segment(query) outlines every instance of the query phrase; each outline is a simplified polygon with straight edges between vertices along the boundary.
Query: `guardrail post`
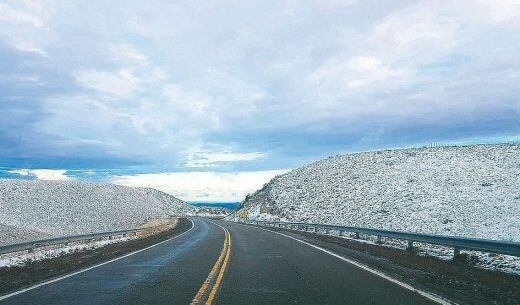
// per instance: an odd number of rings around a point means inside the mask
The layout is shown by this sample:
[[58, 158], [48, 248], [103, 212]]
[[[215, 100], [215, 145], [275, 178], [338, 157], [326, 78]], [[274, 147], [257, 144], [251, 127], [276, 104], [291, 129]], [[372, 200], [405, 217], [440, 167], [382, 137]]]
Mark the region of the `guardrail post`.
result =
[[460, 248], [456, 247], [454, 247], [454, 254], [453, 258], [456, 259], [461, 255], [460, 252]]
[[382, 244], [382, 240], [381, 236], [377, 236], [376, 244]]

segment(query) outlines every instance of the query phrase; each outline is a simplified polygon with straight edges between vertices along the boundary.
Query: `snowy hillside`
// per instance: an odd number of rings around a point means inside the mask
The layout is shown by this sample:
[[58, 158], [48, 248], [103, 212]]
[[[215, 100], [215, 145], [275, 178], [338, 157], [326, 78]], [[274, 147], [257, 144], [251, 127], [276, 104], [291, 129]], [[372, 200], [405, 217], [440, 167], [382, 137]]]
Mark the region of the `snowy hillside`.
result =
[[418, 232], [520, 241], [520, 145], [480, 145], [460, 147], [442, 147], [379, 151], [331, 157], [297, 169], [274, 178], [260, 190], [246, 198], [242, 209], [235, 214], [240, 217], [257, 218], [281, 218], [286, 220], [347, 225]]
[[148, 188], [133, 188], [109, 184], [89, 183], [73, 181], [35, 181], [13, 180], [0, 180], [0, 245], [30, 240], [53, 237], [125, 229], [136, 227], [150, 218], [172, 215], [182, 215], [193, 212], [193, 208], [182, 201], [162, 192]]

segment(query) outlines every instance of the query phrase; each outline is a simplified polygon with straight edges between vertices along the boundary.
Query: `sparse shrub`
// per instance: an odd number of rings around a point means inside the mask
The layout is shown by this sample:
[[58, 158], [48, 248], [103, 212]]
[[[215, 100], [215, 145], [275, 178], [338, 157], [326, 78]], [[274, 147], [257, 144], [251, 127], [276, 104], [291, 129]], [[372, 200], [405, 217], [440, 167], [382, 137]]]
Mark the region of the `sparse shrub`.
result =
[[479, 259], [478, 256], [472, 254], [466, 253], [461, 253], [454, 257], [455, 262], [462, 264], [470, 265], [473, 266], [479, 263]]

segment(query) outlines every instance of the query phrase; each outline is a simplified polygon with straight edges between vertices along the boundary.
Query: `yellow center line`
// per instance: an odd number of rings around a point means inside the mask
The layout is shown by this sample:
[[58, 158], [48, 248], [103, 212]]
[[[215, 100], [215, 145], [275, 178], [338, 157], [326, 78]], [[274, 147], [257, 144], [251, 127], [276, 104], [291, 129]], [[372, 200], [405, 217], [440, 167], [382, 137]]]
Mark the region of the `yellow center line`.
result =
[[213, 301], [217, 291], [219, 288], [221, 284], [224, 274], [227, 269], [227, 267], [229, 260], [231, 249], [231, 240], [230, 235], [227, 229], [225, 229], [226, 233], [227, 233], [229, 242], [228, 243], [228, 249], [227, 249], [225, 258], [219, 274], [215, 283], [205, 304], [206, 305], [211, 305]]
[[[231, 248], [231, 237], [229, 231], [225, 228], [220, 225], [213, 223], [218, 226], [223, 230], [225, 234], [225, 238], [222, 250], [217, 260], [213, 266], [208, 276], [202, 285], [190, 304], [193, 305], [203, 304], [207, 305], [211, 305], [214, 299], [218, 289], [222, 282], [223, 277], [228, 265], [230, 256]], [[211, 290], [205, 302], [204, 303], [204, 298], [207, 294], [208, 288], [212, 287]], [[215, 278], [218, 272], [218, 276]]]

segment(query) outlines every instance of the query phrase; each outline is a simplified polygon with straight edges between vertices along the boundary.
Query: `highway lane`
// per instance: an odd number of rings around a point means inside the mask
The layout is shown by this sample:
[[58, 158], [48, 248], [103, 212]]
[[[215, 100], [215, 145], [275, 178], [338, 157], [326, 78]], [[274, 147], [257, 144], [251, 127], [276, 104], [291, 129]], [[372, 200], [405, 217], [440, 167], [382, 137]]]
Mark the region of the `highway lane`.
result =
[[152, 248], [85, 272], [26, 292], [1, 301], [0, 304], [188, 304], [204, 289], [203, 283], [209, 283], [205, 296], [214, 291], [213, 304], [428, 304], [436, 304], [416, 293], [350, 264], [334, 256], [285, 236], [254, 227], [231, 223], [194, 218], [194, 227], [186, 234]]
[[438, 304], [411, 291], [378, 276], [366, 271], [324, 252], [290, 238], [258, 228], [238, 224], [218, 222], [227, 227], [231, 234], [233, 245], [231, 262], [215, 304], [355, 304]]
[[52, 305], [63, 304], [166, 304], [189, 304], [197, 292], [220, 253], [225, 236], [222, 229], [206, 221], [195, 218], [193, 228], [188, 233], [152, 248], [79, 274], [20, 294], [1, 301], [0, 304]]

